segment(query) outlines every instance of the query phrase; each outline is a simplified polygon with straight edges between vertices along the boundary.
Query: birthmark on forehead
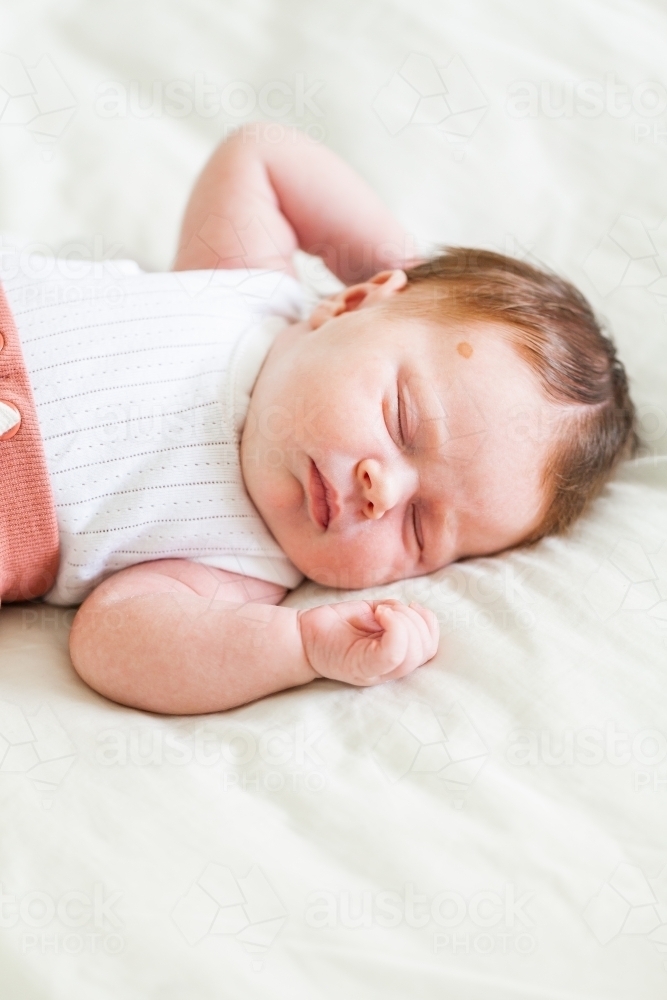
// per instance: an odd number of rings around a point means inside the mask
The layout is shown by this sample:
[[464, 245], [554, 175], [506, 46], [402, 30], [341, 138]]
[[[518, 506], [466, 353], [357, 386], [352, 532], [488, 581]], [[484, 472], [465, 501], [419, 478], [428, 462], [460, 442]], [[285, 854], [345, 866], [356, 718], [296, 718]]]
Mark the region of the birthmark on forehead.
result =
[[456, 349], [459, 354], [466, 359], [470, 358], [473, 353], [473, 349], [471, 345], [466, 341], [462, 341], [457, 344]]

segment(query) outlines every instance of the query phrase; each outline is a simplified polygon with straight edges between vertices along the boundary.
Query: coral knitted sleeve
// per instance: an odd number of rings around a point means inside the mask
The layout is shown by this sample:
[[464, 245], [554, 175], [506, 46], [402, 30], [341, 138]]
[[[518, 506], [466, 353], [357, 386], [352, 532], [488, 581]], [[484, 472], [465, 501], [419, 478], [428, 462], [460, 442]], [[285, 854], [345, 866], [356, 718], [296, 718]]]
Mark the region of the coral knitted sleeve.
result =
[[56, 513], [32, 391], [12, 313], [0, 283], [0, 599], [5, 602], [29, 600], [43, 595], [53, 586], [59, 565], [59, 543]]

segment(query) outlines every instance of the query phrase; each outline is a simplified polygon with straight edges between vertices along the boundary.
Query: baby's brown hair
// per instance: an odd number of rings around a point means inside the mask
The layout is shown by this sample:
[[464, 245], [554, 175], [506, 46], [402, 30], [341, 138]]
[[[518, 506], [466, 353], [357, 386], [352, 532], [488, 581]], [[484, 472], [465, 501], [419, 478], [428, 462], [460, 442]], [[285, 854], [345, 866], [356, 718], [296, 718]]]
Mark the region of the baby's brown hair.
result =
[[539, 379], [547, 399], [558, 404], [575, 404], [571, 418], [566, 420], [545, 467], [542, 484], [547, 500], [541, 523], [523, 542], [530, 544], [547, 535], [563, 533], [599, 493], [620, 459], [634, 456], [639, 446], [635, 409], [630, 397], [626, 372], [609, 337], [604, 334], [587, 300], [572, 284], [558, 276], [520, 260], [489, 251], [462, 247], [444, 247], [436, 257], [406, 270], [408, 285], [422, 292], [418, 297], [430, 317], [488, 320], [507, 325], [513, 345]]

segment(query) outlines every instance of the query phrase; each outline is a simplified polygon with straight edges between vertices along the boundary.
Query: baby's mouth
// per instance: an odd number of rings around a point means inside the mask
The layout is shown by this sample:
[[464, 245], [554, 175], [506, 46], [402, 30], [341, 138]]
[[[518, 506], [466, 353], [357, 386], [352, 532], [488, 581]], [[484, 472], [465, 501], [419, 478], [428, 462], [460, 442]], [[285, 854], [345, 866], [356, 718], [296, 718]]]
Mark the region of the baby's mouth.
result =
[[331, 515], [326, 486], [316, 465], [311, 458], [311, 463], [309, 479], [309, 494], [311, 518], [318, 524], [326, 530], [330, 520]]

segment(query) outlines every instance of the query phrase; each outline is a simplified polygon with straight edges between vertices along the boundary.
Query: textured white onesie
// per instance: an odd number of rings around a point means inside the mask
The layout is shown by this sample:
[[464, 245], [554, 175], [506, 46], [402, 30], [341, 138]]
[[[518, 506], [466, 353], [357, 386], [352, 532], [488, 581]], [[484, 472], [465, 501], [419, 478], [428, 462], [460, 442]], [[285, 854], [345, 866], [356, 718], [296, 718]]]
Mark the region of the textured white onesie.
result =
[[104, 578], [131, 564], [168, 557], [183, 558], [278, 583], [291, 589], [304, 579], [273, 538], [246, 492], [241, 473], [239, 445], [252, 387], [275, 335], [287, 322], [302, 318], [305, 300], [298, 281], [279, 272], [229, 270], [146, 273], [134, 261], [78, 262], [30, 256], [15, 273], [0, 266], [0, 277], [14, 317], [33, 390], [57, 514], [62, 556], [57, 581], [43, 601], [57, 605], [79, 604]]

